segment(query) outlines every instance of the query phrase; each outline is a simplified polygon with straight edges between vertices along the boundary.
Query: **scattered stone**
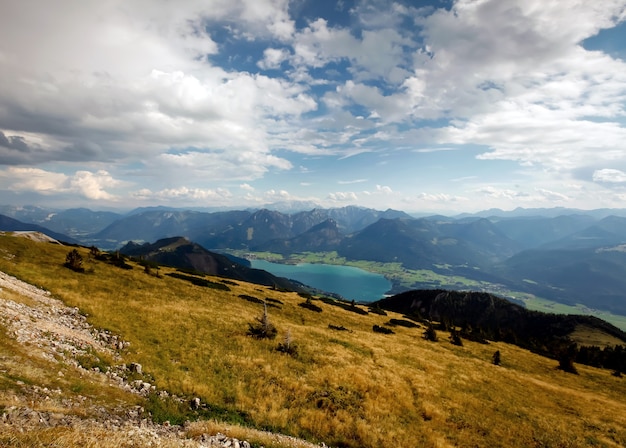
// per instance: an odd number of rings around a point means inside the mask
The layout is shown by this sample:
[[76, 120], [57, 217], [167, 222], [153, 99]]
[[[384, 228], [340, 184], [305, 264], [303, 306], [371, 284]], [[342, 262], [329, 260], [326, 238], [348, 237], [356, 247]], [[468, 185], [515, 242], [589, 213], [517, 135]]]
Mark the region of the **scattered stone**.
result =
[[141, 375], [143, 369], [141, 364], [132, 362], [129, 367], [129, 369], [130, 371]]

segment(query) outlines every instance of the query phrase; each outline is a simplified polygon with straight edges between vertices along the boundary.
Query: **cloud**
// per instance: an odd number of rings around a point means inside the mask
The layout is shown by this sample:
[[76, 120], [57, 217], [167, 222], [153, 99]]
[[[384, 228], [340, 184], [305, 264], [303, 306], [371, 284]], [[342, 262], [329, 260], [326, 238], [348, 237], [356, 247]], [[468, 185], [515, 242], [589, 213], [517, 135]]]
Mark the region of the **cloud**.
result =
[[[0, 32], [0, 130], [4, 129], [0, 143], [0, 163], [17, 165], [64, 161], [102, 161], [122, 163], [138, 158], [149, 159], [176, 147], [193, 147], [205, 150], [224, 149], [231, 159], [253, 159], [261, 174], [275, 165], [289, 166], [269, 154], [272, 130], [277, 120], [291, 119], [316, 108], [316, 101], [306, 93], [307, 87], [281, 79], [244, 72], [229, 72], [208, 62], [207, 55], [216, 54], [220, 49], [209, 33], [211, 22], [234, 23], [248, 31], [286, 39], [293, 33], [293, 22], [288, 18], [287, 1], [227, 1], [205, 2], [185, 0], [175, 4], [141, 1], [132, 3], [84, 1], [79, 5], [63, 0], [53, 5], [27, 0], [9, 5]], [[222, 158], [213, 158], [214, 167], [219, 171]], [[30, 142], [27, 135], [36, 136], [39, 143]]]
[[524, 192], [508, 189], [497, 188], [490, 186], [486, 186], [476, 190], [477, 193], [493, 198], [498, 199], [530, 200], [529, 194]]
[[[317, 68], [341, 60], [350, 60], [353, 77], [325, 95], [324, 102], [332, 111], [367, 110], [370, 114], [361, 122], [378, 126], [397, 123], [419, 124], [420, 120], [444, 119], [450, 121], [450, 125], [421, 132], [432, 142], [450, 150], [449, 144], [466, 145], [484, 145], [489, 149], [480, 156], [480, 160], [514, 160], [525, 166], [543, 165], [551, 169], [572, 169], [584, 165], [601, 148], [617, 147], [626, 135], [620, 122], [605, 119], [623, 114], [626, 97], [626, 64], [598, 52], [587, 52], [579, 43], [604, 28], [612, 27], [626, 16], [624, 2], [615, 0], [602, 7], [581, 2], [567, 9], [557, 3], [547, 7], [538, 1], [504, 3], [491, 0], [477, 2], [462, 0], [456, 2], [451, 10], [418, 10], [400, 7], [386, 11], [371, 3], [355, 7], [354, 12], [366, 29], [358, 38], [346, 28], [331, 28], [325, 20], [317, 20], [295, 37], [295, 45], [299, 44], [300, 63]], [[375, 35], [383, 42], [398, 42], [406, 55], [414, 47], [412, 64], [407, 65], [400, 55], [394, 62], [397, 69], [409, 69], [393, 89], [366, 82], [354, 74], [362, 68], [374, 78], [384, 62], [375, 69], [358, 60], [359, 51], [369, 35]], [[359, 146], [376, 144], [382, 137], [397, 144], [405, 140], [395, 128], [383, 129], [374, 136], [357, 129], [346, 138]], [[409, 18], [419, 25], [423, 46], [417, 49], [418, 38], [404, 30], [392, 37], [390, 27]], [[604, 151], [600, 156], [607, 159], [624, 158], [618, 151]], [[370, 56], [393, 55], [393, 51], [369, 52]], [[605, 120], [590, 120], [594, 115]]]
[[263, 199], [266, 201], [283, 201], [293, 199], [289, 192], [285, 190], [278, 190], [270, 189], [265, 192]]
[[232, 197], [232, 195], [229, 190], [220, 188], [216, 189], [204, 189], [196, 188], [180, 187], [178, 188], [166, 189], [154, 192], [147, 189], [142, 189], [133, 193], [133, 197], [140, 200], [153, 200], [153, 199], [169, 201], [190, 201], [203, 200], [222, 201], [218, 203], [221, 205], [227, 201], [224, 201]]
[[105, 188], [118, 186], [120, 182], [112, 178], [108, 172], [102, 170], [95, 173], [87, 171], [77, 171], [74, 176], [69, 179], [69, 186], [70, 190], [77, 191], [81, 193], [85, 198], [96, 200], [116, 200], [115, 196], [105, 191]]
[[[287, 0], [94, 1], [56, 1], [27, 0], [7, 3], [0, 21], [0, 164], [29, 171], [2, 170], [3, 191], [36, 191], [51, 197], [54, 192], [105, 201], [122, 200], [124, 196], [146, 200], [241, 200], [220, 190], [222, 185], [241, 189], [247, 201], [265, 200], [248, 183], [308, 164], [316, 179], [310, 194], [328, 195], [322, 188], [338, 178], [325, 177], [323, 157], [341, 158], [345, 170], [339, 185], [363, 182], [348, 169], [376, 179], [364, 161], [396, 169], [404, 151], [413, 153], [406, 160], [419, 160], [415, 173], [441, 160], [460, 160], [468, 150], [477, 155], [470, 168], [494, 183], [467, 193], [449, 190], [420, 197], [397, 188], [409, 180], [394, 178], [394, 189], [381, 185], [371, 192], [334, 192], [326, 197], [331, 202], [390, 202], [404, 196], [422, 203], [452, 202], [469, 194], [500, 204], [569, 202], [623, 184], [625, 162], [626, 62], [603, 52], [585, 50], [584, 40], [626, 20], [626, 0], [551, 2], [536, 0], [456, 0], [422, 8], [385, 1], [358, 1], [343, 11], [350, 16], [340, 25], [329, 17], [307, 16], [295, 21], [298, 5]], [[521, 166], [529, 183], [524, 188], [497, 183], [506, 173], [488, 174], [489, 166], [503, 170]], [[470, 178], [467, 169], [449, 164], [446, 177], [458, 180]], [[270, 178], [264, 185], [280, 185], [269, 196], [285, 198], [293, 184], [272, 183]], [[577, 178], [585, 188], [573, 193], [561, 186]], [[422, 191], [429, 175], [415, 177], [414, 191]]]
[[26, 143], [24, 137], [18, 136], [7, 136], [2, 132], [0, 132], [0, 147], [17, 151], [24, 152], [28, 151], [29, 147]]
[[351, 34], [349, 29], [341, 28], [332, 29], [328, 27], [328, 22], [322, 18], [318, 18], [295, 36], [293, 44], [294, 52], [294, 65], [304, 65], [308, 67], [322, 67], [330, 62], [340, 60], [350, 54], [354, 54], [354, 50], [359, 46], [358, 40]]
[[550, 201], [557, 202], [569, 201], [570, 199], [567, 195], [557, 192], [541, 188], [537, 188], [536, 190], [541, 196]]
[[[423, 20], [425, 39], [433, 54], [422, 59], [422, 68], [415, 73], [427, 85], [428, 97], [416, 98], [415, 113], [443, 117], [444, 113], [456, 119], [449, 126], [438, 131], [436, 140], [441, 143], [485, 145], [491, 149], [478, 157], [483, 160], [513, 160], [525, 165], [542, 165], [555, 170], [571, 169], [582, 166], [597, 157], [607, 160], [625, 157], [616, 149], [626, 136], [626, 131], [617, 118], [623, 113], [626, 96], [626, 64], [601, 53], [585, 51], [579, 44], [582, 40], [624, 19], [626, 8], [623, 1], [612, 1], [603, 6], [582, 2], [565, 7], [558, 3], [547, 5], [535, 1], [517, 2], [499, 2], [490, 0], [474, 2], [457, 1], [452, 11], [439, 10]], [[590, 120], [595, 116], [603, 120]]]
[[356, 193], [352, 192], [336, 192], [328, 194], [327, 199], [328, 199], [333, 202], [353, 202], [358, 200]]
[[265, 70], [276, 69], [280, 68], [281, 64], [288, 59], [290, 54], [288, 50], [284, 49], [267, 48], [264, 52], [264, 56], [262, 60], [257, 63], [260, 68]]
[[358, 83], [350, 80], [338, 89], [338, 93], [351, 102], [366, 108], [378, 117], [385, 122], [403, 121], [410, 112], [412, 105], [408, 96], [402, 91], [387, 95], [382, 92], [378, 87], [368, 85], [363, 83]]
[[207, 152], [199, 151], [190, 151], [179, 153], [162, 154], [150, 162], [146, 169], [155, 173], [166, 172], [169, 179], [195, 179], [199, 180], [206, 179], [217, 181], [253, 180], [263, 176], [270, 168], [284, 170], [292, 168], [290, 161], [259, 151], [240, 152], [228, 150]]
[[424, 148], [416, 149], [412, 150], [412, 152], [421, 153], [431, 153], [443, 151], [451, 151], [460, 150], [459, 146], [455, 148], [453, 147], [441, 147], [439, 148]]
[[305, 28], [294, 35], [292, 65], [317, 68], [344, 60], [350, 62], [350, 72], [355, 79], [360, 80], [382, 79], [389, 83], [400, 84], [407, 75], [411, 59], [409, 49], [416, 47], [413, 27], [397, 26], [407, 17], [412, 17], [415, 10], [408, 8], [390, 7], [384, 3], [375, 13], [379, 18], [385, 16], [387, 20], [363, 20], [368, 11], [358, 5], [352, 9], [352, 15], [358, 22], [358, 33], [348, 28], [330, 27], [327, 20], [320, 18], [313, 21]]
[[36, 168], [10, 167], [7, 170], [0, 172], [0, 179], [6, 189], [11, 191], [32, 192], [44, 195], [49, 195], [63, 193], [75, 193], [87, 199], [113, 201], [117, 200], [116, 196], [105, 190], [123, 185], [123, 183], [113, 178], [107, 171], [101, 170], [96, 172], [78, 171], [71, 176], [61, 173], [52, 172]]
[[421, 193], [416, 197], [421, 201], [436, 203], [448, 203], [463, 202], [468, 200], [468, 199], [460, 196], [452, 195], [444, 193]]
[[614, 169], [602, 169], [594, 171], [593, 176], [593, 182], [610, 183], [626, 183], [626, 173], [620, 170]]
[[61, 173], [55, 173], [35, 168], [13, 167], [9, 167], [8, 169], [0, 172], [0, 178], [2, 181], [3, 187], [11, 191], [26, 191], [35, 192], [46, 195], [56, 193], [65, 188], [69, 177]]
[[530, 192], [519, 190], [515, 190], [504, 188], [498, 188], [491, 186], [485, 186], [476, 190], [477, 193], [489, 198], [501, 201], [503, 200], [508, 201], [543, 204], [570, 202], [573, 198], [563, 193], [545, 188], [536, 187]]
[[368, 179], [355, 179], [353, 180], [339, 180], [337, 183], [341, 185], [347, 185], [352, 184], [363, 183], [368, 181]]
[[29, 143], [24, 136], [16, 135], [5, 135], [5, 133], [0, 131], [0, 164], [9, 165], [16, 165], [26, 163], [30, 161], [34, 152], [38, 149], [33, 144]]
[[450, 179], [451, 182], [463, 182], [478, 179], [478, 176], [463, 176], [461, 177]]

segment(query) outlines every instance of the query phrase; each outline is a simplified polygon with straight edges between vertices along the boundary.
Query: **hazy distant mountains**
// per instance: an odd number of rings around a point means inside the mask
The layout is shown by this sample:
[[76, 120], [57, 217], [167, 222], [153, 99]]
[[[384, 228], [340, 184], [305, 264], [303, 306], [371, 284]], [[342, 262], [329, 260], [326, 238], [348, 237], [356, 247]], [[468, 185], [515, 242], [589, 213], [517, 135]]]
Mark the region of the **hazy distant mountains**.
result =
[[264, 209], [256, 211], [230, 211], [220, 212], [174, 211], [150, 210], [137, 214], [130, 214], [121, 218], [91, 236], [93, 243], [102, 247], [118, 246], [122, 243], [130, 240], [139, 241], [148, 241], [181, 235], [210, 249], [251, 249], [273, 240], [293, 238], [306, 232], [315, 226], [329, 219], [334, 220], [342, 233], [347, 234], [364, 228], [382, 218], [411, 218], [406, 213], [390, 210], [384, 212], [357, 207], [346, 207], [335, 209], [318, 209], [290, 214]]
[[0, 214], [9, 217], [27, 224], [34, 224], [58, 233], [80, 240], [103, 229], [117, 220], [124, 216], [118, 213], [98, 211], [93, 211], [85, 208], [81, 208], [62, 210], [54, 210], [41, 207], [31, 206], [0, 206]]
[[35, 231], [43, 233], [50, 237], [51, 237], [58, 241], [72, 244], [76, 244], [79, 242], [69, 237], [69, 236], [52, 231], [51, 230], [35, 224], [27, 223], [22, 222], [4, 215], [0, 215], [0, 231]]
[[[39, 230], [61, 240], [60, 232], [86, 245], [95, 245], [106, 250], [118, 248], [130, 241], [141, 243], [181, 236], [210, 250], [242, 249], [252, 251], [269, 251], [284, 254], [307, 252], [336, 251], [346, 259], [401, 263], [406, 269], [427, 269], [446, 275], [461, 275], [466, 278], [491, 281], [515, 290], [531, 292], [543, 297], [567, 303], [581, 303], [626, 315], [626, 245], [626, 210], [604, 210], [587, 211], [564, 209], [518, 209], [510, 213], [497, 210], [453, 217], [435, 216], [416, 218], [395, 210], [380, 211], [352, 206], [333, 209], [318, 208], [289, 214], [267, 209], [209, 212], [158, 208], [140, 209], [124, 214], [76, 209], [57, 211], [36, 207], [0, 207], [0, 213], [5, 215], [0, 230]], [[9, 219], [22, 221], [24, 228]], [[56, 235], [40, 227], [52, 228]]]
[[470, 266], [486, 267], [496, 261], [505, 259], [520, 250], [520, 244], [509, 238], [487, 219], [479, 219], [463, 223], [423, 219], [382, 219], [370, 226], [345, 238], [338, 248], [339, 254], [347, 258], [387, 262], [400, 262], [406, 267], [412, 269], [432, 269], [435, 265]]

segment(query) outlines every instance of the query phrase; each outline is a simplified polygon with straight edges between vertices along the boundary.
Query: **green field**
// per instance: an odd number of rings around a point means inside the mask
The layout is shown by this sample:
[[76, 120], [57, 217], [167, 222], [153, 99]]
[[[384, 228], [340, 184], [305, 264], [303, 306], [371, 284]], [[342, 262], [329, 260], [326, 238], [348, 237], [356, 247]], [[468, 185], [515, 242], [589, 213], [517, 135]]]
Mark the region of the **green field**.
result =
[[609, 312], [590, 308], [581, 304], [577, 304], [576, 306], [572, 306], [539, 298], [535, 296], [530, 296], [524, 301], [528, 309], [551, 313], [564, 314], [582, 314], [595, 316], [608, 322], [623, 330], [626, 330], [626, 316], [614, 314]]

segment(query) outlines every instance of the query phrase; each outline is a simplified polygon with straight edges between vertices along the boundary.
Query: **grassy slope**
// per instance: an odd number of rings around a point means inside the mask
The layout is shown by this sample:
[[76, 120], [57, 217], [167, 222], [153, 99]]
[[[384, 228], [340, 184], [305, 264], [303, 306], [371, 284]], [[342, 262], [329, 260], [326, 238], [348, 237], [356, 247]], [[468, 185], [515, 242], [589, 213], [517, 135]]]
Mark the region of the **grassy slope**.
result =
[[[422, 329], [394, 327], [395, 335], [372, 333], [373, 324], [382, 325], [394, 316], [360, 315], [316, 301], [324, 310], [319, 314], [297, 306], [303, 299], [292, 293], [282, 293], [263, 287], [243, 283], [227, 292], [198, 287], [168, 276], [160, 279], [146, 275], [140, 267], [128, 272], [99, 262], [85, 264], [92, 274], [78, 274], [62, 267], [68, 248], [0, 236], [0, 270], [49, 290], [58, 298], [88, 314], [91, 324], [111, 330], [131, 342], [125, 361], [140, 362], [158, 386], [178, 394], [200, 397], [205, 402], [248, 413], [258, 427], [270, 428], [334, 445], [361, 447], [400, 446], [626, 446], [626, 379], [611, 376], [608, 371], [578, 366], [579, 376], [555, 370], [555, 362], [501, 342], [484, 345], [467, 342], [460, 348], [449, 343], [446, 334], [440, 332], [437, 344], [421, 339]], [[283, 301], [281, 309], [269, 308], [270, 318], [280, 332], [276, 341], [258, 341], [246, 336], [247, 324], [260, 314], [261, 306], [238, 298], [240, 294]], [[274, 350], [288, 329], [300, 352], [295, 359]], [[503, 366], [493, 366], [490, 361], [494, 350], [501, 351]], [[328, 324], [347, 327], [351, 332], [330, 331]]]

